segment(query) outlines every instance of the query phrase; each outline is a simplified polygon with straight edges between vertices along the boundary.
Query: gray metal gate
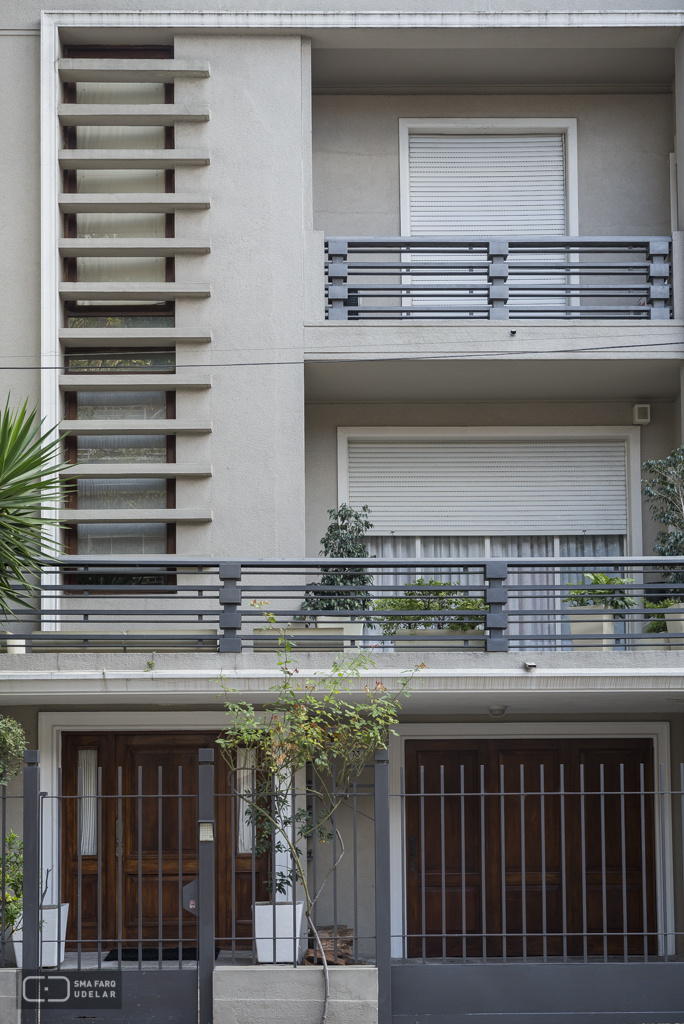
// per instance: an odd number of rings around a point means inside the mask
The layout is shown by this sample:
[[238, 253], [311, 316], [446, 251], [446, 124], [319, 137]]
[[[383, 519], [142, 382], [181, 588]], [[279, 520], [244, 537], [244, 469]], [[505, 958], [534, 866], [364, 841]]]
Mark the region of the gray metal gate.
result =
[[[157, 791], [143, 790], [141, 769], [136, 794], [123, 794], [119, 769], [119, 792], [104, 796], [100, 767], [96, 783], [85, 779], [79, 767], [77, 795], [68, 796], [59, 791], [52, 796], [40, 791], [39, 751], [28, 751], [25, 756], [23, 806], [23, 932], [13, 945], [21, 949], [22, 975], [45, 979], [54, 988], [58, 975], [74, 990], [77, 979], [102, 978], [120, 971], [121, 1003], [117, 1008], [61, 1008], [47, 996], [36, 1008], [24, 1004], [21, 1024], [36, 1024], [39, 1017], [55, 1024], [86, 1018], [116, 1024], [212, 1024], [212, 973], [214, 966], [214, 750], [200, 748], [198, 793], [183, 793], [182, 768], [178, 768], [178, 793], [163, 793], [160, 777]], [[116, 813], [117, 850], [115, 876], [107, 873], [103, 860], [103, 822]], [[183, 830], [191, 816], [196, 825], [195, 879], [184, 879]], [[164, 818], [173, 818], [179, 834], [176, 873], [165, 861], [163, 845]], [[157, 829], [157, 869], [148, 865], [143, 877], [143, 830]], [[124, 879], [122, 826], [133, 821], [132, 856], [138, 863]], [[70, 829], [77, 844], [75, 872], [62, 870], [63, 841]], [[63, 942], [64, 878], [69, 880], [69, 933]], [[2, 882], [4, 892], [12, 866], [3, 847]], [[0, 953], [6, 967], [13, 954], [5, 940]], [[50, 941], [48, 914], [56, 918], [55, 941]], [[196, 926], [188, 926], [188, 911], [197, 917]], [[168, 917], [172, 917], [175, 934], [170, 931]], [[114, 885], [116, 893], [105, 891]]]
[[[385, 993], [380, 1024], [512, 1024], [529, 1021], [545, 1024], [677, 1024], [684, 1020], [684, 932], [682, 928], [683, 863], [673, 851], [672, 831], [684, 830], [684, 766], [680, 766], [679, 788], [669, 787], [662, 764], [655, 784], [644, 785], [644, 765], [635, 785], [626, 784], [624, 766], [620, 765], [617, 785], [601, 764], [597, 788], [586, 784], [582, 768], [578, 790], [561, 782], [559, 789], [544, 784], [544, 772], [527, 786], [521, 766], [519, 785], [505, 787], [503, 767], [496, 792], [486, 786], [482, 769], [473, 788], [466, 786], [463, 767], [452, 772], [456, 785], [445, 785], [444, 766], [433, 770], [429, 783], [422, 767], [415, 791], [406, 792], [402, 770], [401, 792], [389, 798], [401, 815], [402, 919], [391, 935], [391, 956], [378, 957], [380, 990]], [[377, 836], [389, 846], [389, 813]], [[484, 821], [489, 813], [497, 825], [486, 833]], [[552, 816], [556, 833], [550, 837]]]

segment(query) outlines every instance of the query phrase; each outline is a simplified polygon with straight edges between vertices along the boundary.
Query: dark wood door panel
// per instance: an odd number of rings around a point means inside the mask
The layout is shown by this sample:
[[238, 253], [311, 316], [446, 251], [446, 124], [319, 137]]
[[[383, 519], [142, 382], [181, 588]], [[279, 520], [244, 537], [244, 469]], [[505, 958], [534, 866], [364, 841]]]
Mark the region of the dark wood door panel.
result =
[[[600, 955], [644, 952], [640, 933], [644, 930], [644, 897], [648, 930], [655, 931], [654, 803], [648, 792], [653, 787], [653, 754], [650, 740], [591, 740], [546, 740], [410, 741], [406, 743], [406, 879], [409, 956], [463, 956], [480, 956], [485, 950], [480, 934], [486, 932], [486, 956], [562, 955], [564, 924], [569, 955]], [[655, 939], [648, 940], [649, 953], [656, 951]], [[465, 915], [460, 892], [466, 892]]]
[[[267, 857], [261, 854], [252, 865], [252, 854], [236, 854], [234, 833], [235, 808], [230, 807], [231, 780], [214, 733], [65, 734], [63, 738], [62, 776], [62, 878], [65, 897], [71, 905], [68, 940], [75, 940], [79, 933], [76, 906], [81, 905], [80, 934], [85, 948], [94, 948], [92, 941], [101, 938], [103, 950], [115, 946], [121, 922], [121, 939], [130, 944], [138, 941], [176, 943], [180, 934], [190, 942], [196, 934], [196, 917], [183, 909], [179, 890], [197, 876], [197, 820], [198, 750], [203, 747], [215, 747], [215, 782], [216, 798], [216, 935], [230, 937], [234, 920], [238, 937], [252, 935], [252, 892], [253, 880], [258, 900], [266, 895]], [[83, 857], [82, 823], [79, 817], [79, 754], [83, 750], [96, 751], [102, 799], [98, 800], [96, 852]]]

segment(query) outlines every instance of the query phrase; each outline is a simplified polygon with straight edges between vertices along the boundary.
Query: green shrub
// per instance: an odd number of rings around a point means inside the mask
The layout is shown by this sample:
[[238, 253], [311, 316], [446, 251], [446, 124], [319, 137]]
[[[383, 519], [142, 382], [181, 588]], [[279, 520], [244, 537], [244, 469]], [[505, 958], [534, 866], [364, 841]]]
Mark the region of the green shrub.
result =
[[[398, 614], [374, 619], [386, 636], [395, 635], [398, 629], [442, 629], [458, 632], [467, 632], [484, 627], [484, 616], [452, 616], [453, 611], [487, 611], [488, 607], [482, 598], [465, 597], [461, 591], [432, 578], [426, 582], [422, 576], [404, 589], [404, 596], [375, 600], [374, 609], [380, 611], [394, 612]], [[401, 612], [418, 612], [423, 614], [405, 616]]]

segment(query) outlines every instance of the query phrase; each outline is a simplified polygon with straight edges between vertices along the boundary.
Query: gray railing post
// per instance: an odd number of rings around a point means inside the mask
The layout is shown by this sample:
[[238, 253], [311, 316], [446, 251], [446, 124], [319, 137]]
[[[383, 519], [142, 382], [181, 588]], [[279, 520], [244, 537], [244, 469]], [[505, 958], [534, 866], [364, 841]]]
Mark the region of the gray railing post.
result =
[[348, 297], [348, 243], [340, 239], [330, 239], [327, 244], [329, 261], [327, 269], [327, 275], [329, 280], [328, 295], [330, 306], [328, 313], [328, 320], [348, 320], [348, 312], [346, 304]]
[[506, 240], [498, 239], [488, 240], [488, 255], [489, 259], [488, 274], [489, 285], [488, 300], [490, 308], [489, 313], [490, 319], [509, 319], [509, 311], [508, 304], [509, 294], [508, 279], [509, 269], [507, 261], [509, 252], [509, 245]]
[[213, 1024], [213, 972], [215, 963], [215, 850], [214, 789], [214, 750], [210, 748], [199, 748], [198, 788], [198, 948], [199, 1024]]
[[[22, 938], [23, 970], [37, 971], [40, 967], [40, 854], [40, 752], [36, 750], [26, 750], [24, 754], [23, 797], [23, 929]], [[35, 1024], [38, 1018], [36, 1009], [22, 1009], [22, 1024]]]
[[671, 296], [671, 289], [670, 280], [671, 268], [668, 261], [670, 253], [669, 239], [650, 239], [648, 246], [648, 256], [650, 264], [649, 273], [649, 295], [650, 319], [670, 319], [671, 311], [667, 304]]
[[242, 642], [238, 634], [242, 624], [241, 615], [239, 608], [241, 601], [241, 592], [237, 585], [241, 578], [241, 566], [239, 562], [220, 562], [219, 567], [219, 577], [222, 584], [219, 594], [219, 601], [223, 607], [219, 617], [219, 624], [222, 634], [219, 638], [219, 653], [240, 653], [242, 649]]
[[486, 650], [492, 652], [507, 652], [509, 648], [509, 641], [504, 632], [508, 625], [508, 614], [507, 610], [508, 590], [505, 585], [508, 573], [507, 564], [502, 561], [493, 561], [485, 563], [485, 575], [486, 579], [485, 600], [489, 610], [486, 614], [485, 628], [489, 631], [486, 640]]
[[376, 963], [378, 974], [378, 1024], [391, 1024], [392, 1015], [391, 998], [391, 898], [390, 875], [390, 799], [389, 776], [389, 754], [386, 748], [375, 752], [374, 785], [375, 852], [375, 905], [376, 927]]

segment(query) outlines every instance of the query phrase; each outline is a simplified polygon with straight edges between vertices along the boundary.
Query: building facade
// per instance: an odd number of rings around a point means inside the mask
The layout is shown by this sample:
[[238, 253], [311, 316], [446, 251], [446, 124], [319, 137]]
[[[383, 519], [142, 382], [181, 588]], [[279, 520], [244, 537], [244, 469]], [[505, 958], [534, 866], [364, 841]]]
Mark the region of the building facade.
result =
[[[173, 794], [180, 765], [194, 793], [199, 749], [211, 748], [225, 720], [220, 691], [225, 684], [261, 706], [279, 674], [277, 647], [255, 599], [268, 605], [295, 640], [300, 671], [325, 673], [339, 653], [367, 652], [374, 662], [354, 685], [360, 695], [369, 678], [395, 688], [404, 670], [420, 662], [390, 749], [387, 887], [390, 945], [381, 952], [371, 810], [353, 807], [353, 859], [340, 868], [339, 903], [322, 902], [321, 925], [354, 927], [355, 947], [333, 990], [334, 1020], [464, 1021], [472, 1016], [612, 1021], [677, 1021], [683, 929], [680, 764], [684, 761], [683, 624], [676, 566], [653, 560], [656, 525], [641, 495], [642, 462], [665, 457], [682, 443], [684, 154], [683, 14], [675, 5], [649, 9], [452, 5], [438, 11], [411, 3], [316, 10], [162, 6], [138, 11], [113, 2], [60, 9], [5, 5], [0, 32], [5, 105], [2, 175], [2, 391], [13, 404], [28, 398], [64, 437], [64, 477], [72, 486], [59, 517], [67, 567], [46, 566], [39, 603], [6, 626], [0, 661], [0, 709], [20, 721], [39, 756], [46, 805], [42, 869], [52, 868], [51, 901], [71, 906], [68, 957], [152, 942], [153, 918], [167, 946], [184, 915], [166, 892], [190, 882], [199, 862], [183, 865], [184, 840], [161, 837], [161, 811], [154, 819], [143, 881], [142, 825], [81, 801]], [[215, 1020], [269, 1019], [290, 1000], [292, 1019], [317, 1019], [315, 973], [241, 965], [268, 872], [232, 810], [216, 833], [218, 962], [214, 980]], [[449, 587], [445, 615], [384, 624], [321, 604], [304, 617], [300, 601], [321, 578], [320, 548], [331, 508], [368, 506], [374, 601], [401, 600], [416, 580]], [[580, 1000], [567, 1009], [567, 960], [588, 968]], [[376, 979], [384, 956], [396, 966], [391, 1003]], [[597, 598], [585, 572], [623, 579]], [[440, 963], [440, 984], [400, 971]], [[519, 1002], [511, 1001], [508, 968], [524, 967]], [[217, 763], [217, 791], [236, 795], [226, 769]], [[666, 602], [655, 633], [646, 602]]]

